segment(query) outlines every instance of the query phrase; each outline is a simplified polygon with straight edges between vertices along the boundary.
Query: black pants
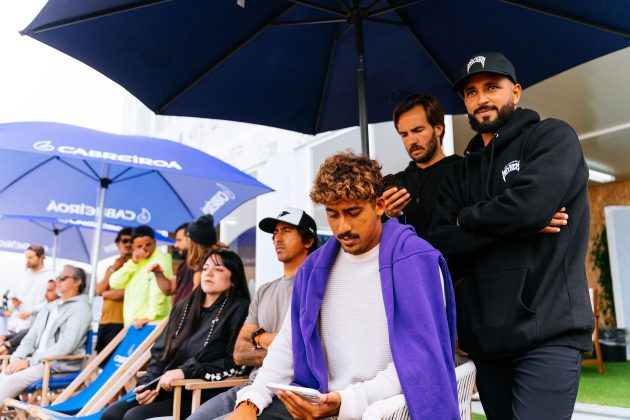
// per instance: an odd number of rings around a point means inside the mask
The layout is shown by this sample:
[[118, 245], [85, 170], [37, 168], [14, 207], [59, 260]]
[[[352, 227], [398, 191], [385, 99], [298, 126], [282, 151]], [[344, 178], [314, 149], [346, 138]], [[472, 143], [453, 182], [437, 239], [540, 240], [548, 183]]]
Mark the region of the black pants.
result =
[[274, 397], [271, 404], [258, 416], [258, 420], [293, 420], [293, 417], [290, 415], [285, 406], [277, 397]]
[[477, 370], [477, 385], [482, 405], [489, 420], [554, 420], [571, 419], [577, 394], [581, 369], [582, 353], [576, 349], [560, 346], [541, 346], [516, 357], [490, 360], [474, 359]]
[[123, 324], [118, 324], [112, 323], [110, 324], [99, 324], [97, 336], [97, 341], [95, 349], [97, 353], [100, 353], [114, 338], [123, 328]]
[[[171, 416], [173, 412], [173, 393], [162, 390], [154, 402], [146, 405], [141, 405], [134, 399], [131, 401], [122, 400], [110, 406], [100, 417], [101, 420], [144, 420], [156, 417]], [[181, 403], [180, 418], [186, 418], [191, 414], [192, 396], [192, 392], [184, 390], [182, 393]], [[202, 392], [201, 401], [204, 402], [223, 391], [221, 388], [216, 390], [207, 390]]]

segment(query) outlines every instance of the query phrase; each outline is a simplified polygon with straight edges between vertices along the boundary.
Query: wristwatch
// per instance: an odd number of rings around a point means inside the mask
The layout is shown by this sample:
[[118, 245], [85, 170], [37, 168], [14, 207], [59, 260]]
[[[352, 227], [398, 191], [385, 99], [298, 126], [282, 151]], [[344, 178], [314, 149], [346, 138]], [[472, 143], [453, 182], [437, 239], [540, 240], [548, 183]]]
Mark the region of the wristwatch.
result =
[[258, 343], [256, 340], [256, 337], [266, 332], [264, 328], [258, 328], [258, 329], [252, 332], [251, 335], [251, 341], [254, 346], [258, 349], [262, 348]]

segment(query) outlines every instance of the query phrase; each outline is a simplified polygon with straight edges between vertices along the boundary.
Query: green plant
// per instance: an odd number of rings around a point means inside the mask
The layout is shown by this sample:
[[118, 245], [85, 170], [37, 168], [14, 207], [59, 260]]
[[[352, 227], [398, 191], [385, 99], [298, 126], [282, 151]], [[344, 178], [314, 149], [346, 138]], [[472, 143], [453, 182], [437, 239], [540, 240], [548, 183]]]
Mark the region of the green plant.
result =
[[609, 256], [606, 227], [604, 227], [596, 237], [593, 243], [593, 247], [591, 251], [591, 256], [593, 263], [593, 270], [599, 270], [599, 275], [598, 280], [601, 290], [598, 303], [605, 326], [610, 327], [616, 326], [615, 308], [614, 305], [612, 279]]

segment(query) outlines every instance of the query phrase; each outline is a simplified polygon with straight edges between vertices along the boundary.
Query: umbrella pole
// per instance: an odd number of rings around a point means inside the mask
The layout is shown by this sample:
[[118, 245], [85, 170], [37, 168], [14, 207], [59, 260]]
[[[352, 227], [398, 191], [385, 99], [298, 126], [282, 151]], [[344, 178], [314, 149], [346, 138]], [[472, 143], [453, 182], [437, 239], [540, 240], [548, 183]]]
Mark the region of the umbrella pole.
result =
[[59, 246], [60, 238], [60, 233], [59, 229], [55, 228], [53, 230], [54, 237], [53, 238], [53, 244], [52, 257], [53, 261], [52, 265], [53, 273], [57, 274], [57, 262]]
[[361, 152], [369, 156], [368, 114], [367, 103], [367, 89], [365, 65], [364, 38], [363, 37], [361, 7], [358, 0], [353, 0], [352, 11], [352, 24], [354, 28], [355, 36], [355, 41], [357, 56], [357, 78], [358, 88], [359, 110], [359, 116], [361, 140]]
[[96, 223], [94, 236], [92, 244], [91, 259], [91, 272], [89, 288], [89, 294], [90, 302], [93, 301], [95, 294], [97, 279], [97, 269], [103, 222], [103, 217], [105, 201], [108, 187], [111, 181], [108, 177], [109, 171], [109, 165], [105, 164], [102, 168], [100, 180], [100, 183], [97, 194], [97, 204]]

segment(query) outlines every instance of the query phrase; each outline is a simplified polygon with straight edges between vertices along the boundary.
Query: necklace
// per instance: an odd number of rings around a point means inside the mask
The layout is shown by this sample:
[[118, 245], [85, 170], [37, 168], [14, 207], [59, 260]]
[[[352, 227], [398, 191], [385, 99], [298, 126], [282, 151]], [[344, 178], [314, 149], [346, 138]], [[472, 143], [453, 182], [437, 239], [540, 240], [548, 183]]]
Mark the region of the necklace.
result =
[[214, 330], [215, 326], [218, 322], [219, 321], [219, 317], [221, 313], [229, 299], [229, 296], [225, 298], [225, 299], [221, 305], [218, 312], [214, 319], [212, 319], [211, 323], [211, 327], [204, 343], [204, 348], [206, 347]]

